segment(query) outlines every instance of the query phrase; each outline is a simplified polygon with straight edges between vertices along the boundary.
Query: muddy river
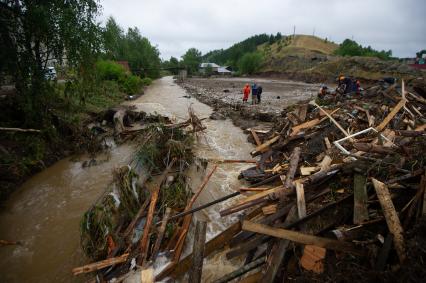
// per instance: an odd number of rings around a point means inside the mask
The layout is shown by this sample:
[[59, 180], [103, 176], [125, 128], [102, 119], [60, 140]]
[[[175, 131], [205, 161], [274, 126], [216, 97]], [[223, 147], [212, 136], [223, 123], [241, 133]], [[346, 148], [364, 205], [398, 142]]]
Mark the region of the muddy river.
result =
[[[108, 156], [100, 156], [96, 158], [109, 160], [91, 168], [82, 168], [82, 162], [88, 159], [83, 156], [64, 159], [31, 178], [18, 190], [9, 199], [0, 210], [0, 239], [18, 240], [23, 243], [19, 246], [8, 246], [0, 248], [0, 282], [86, 282], [91, 277], [73, 277], [71, 273], [72, 268], [89, 262], [80, 249], [79, 238], [79, 223], [83, 214], [97, 199], [112, 180], [112, 170], [129, 162], [133, 152], [131, 143], [112, 148]], [[155, 112], [168, 116], [176, 121], [186, 120], [189, 106], [194, 109], [196, 114], [201, 118], [208, 117], [212, 111], [210, 107], [192, 98], [185, 98], [186, 94], [184, 90], [174, 83], [171, 77], [166, 77], [156, 81], [146, 90], [145, 94], [136, 100], [125, 103], [135, 105], [138, 109], [149, 112]], [[196, 156], [205, 158], [250, 159], [249, 153], [254, 147], [246, 141], [246, 137], [240, 129], [234, 126], [230, 120], [218, 121], [208, 119], [204, 122], [207, 127], [205, 136], [197, 142], [194, 149]], [[222, 164], [218, 169], [196, 203], [194, 207], [233, 192], [241, 185], [237, 177], [240, 171], [248, 165]], [[219, 210], [237, 200], [232, 199], [227, 202], [216, 205], [197, 213], [195, 217], [209, 220], [207, 239], [212, 238], [238, 219], [234, 216], [220, 218]], [[211, 281], [235, 269], [238, 262], [227, 262], [222, 255], [214, 255], [205, 262], [203, 273], [203, 281]], [[196, 189], [205, 176], [196, 171], [194, 166], [188, 173], [191, 178], [190, 188]], [[167, 260], [164, 256], [156, 264], [156, 272], [160, 271]], [[190, 245], [187, 245], [186, 254], [190, 249]], [[210, 164], [206, 171], [212, 170]], [[192, 241], [190, 235], [187, 242]]]

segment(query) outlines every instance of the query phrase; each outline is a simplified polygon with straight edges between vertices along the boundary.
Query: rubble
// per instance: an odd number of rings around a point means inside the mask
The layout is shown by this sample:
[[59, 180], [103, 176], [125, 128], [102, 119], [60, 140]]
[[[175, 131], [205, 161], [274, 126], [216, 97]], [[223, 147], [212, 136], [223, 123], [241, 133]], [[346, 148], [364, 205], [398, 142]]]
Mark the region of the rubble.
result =
[[[228, 282], [237, 278], [267, 282], [280, 282], [284, 280], [333, 282], [338, 281], [389, 281], [400, 275], [407, 282], [421, 281], [426, 274], [422, 262], [425, 256], [426, 190], [425, 152], [426, 102], [424, 83], [412, 82], [406, 87], [403, 82], [400, 89], [398, 85], [379, 85], [368, 88], [360, 94], [329, 96], [301, 102], [281, 112], [270, 129], [248, 128], [249, 140], [257, 146], [250, 154], [259, 160], [236, 160], [208, 161], [217, 163], [193, 196], [187, 196], [177, 208], [164, 203], [164, 181], [174, 162], [186, 161], [177, 145], [174, 153], [162, 167], [163, 173], [154, 191], [137, 191], [138, 198], [129, 201], [127, 216], [118, 208], [120, 221], [96, 234], [101, 240], [91, 253], [102, 250], [95, 260], [102, 260], [99, 268], [105, 268], [105, 257], [115, 264], [135, 258], [143, 270], [148, 270], [160, 249], [171, 252], [171, 261], [154, 279], [158, 281], [168, 277], [179, 278], [191, 269], [197, 272], [190, 277], [192, 282], [200, 282], [202, 266], [201, 257], [207, 257], [215, 252], [225, 252], [228, 259], [239, 257], [245, 259], [241, 268], [220, 278], [216, 282]], [[220, 212], [221, 216], [240, 213], [240, 220], [204, 244], [204, 236], [197, 234], [198, 244], [194, 243], [197, 260], [190, 254], [181, 259], [182, 248], [194, 212], [236, 196], [242, 196], [240, 200]], [[250, 184], [227, 196], [195, 208], [193, 203], [219, 164], [226, 162], [254, 163], [252, 167], [242, 171], [239, 177]], [[162, 126], [162, 133], [167, 135], [168, 131], [193, 125], [192, 134], [205, 128], [193, 113], [190, 118], [186, 123]], [[138, 176], [130, 168], [121, 170], [120, 184], [127, 184], [119, 194], [121, 200], [125, 194], [132, 195], [132, 178]], [[101, 272], [104, 279], [129, 269], [128, 265], [121, 264]], [[140, 227], [143, 221], [143, 234], [130, 245], [129, 240], [135, 226]], [[166, 222], [173, 226], [173, 232], [165, 236]], [[106, 236], [114, 231], [115, 238], [111, 245]], [[90, 227], [99, 216], [81, 225]], [[182, 166], [175, 179], [179, 180], [183, 173]], [[110, 212], [117, 212], [117, 207], [111, 206]], [[143, 152], [151, 147], [146, 143]], [[185, 134], [180, 133], [180, 138], [185, 140]], [[89, 271], [95, 270], [92, 264]]]

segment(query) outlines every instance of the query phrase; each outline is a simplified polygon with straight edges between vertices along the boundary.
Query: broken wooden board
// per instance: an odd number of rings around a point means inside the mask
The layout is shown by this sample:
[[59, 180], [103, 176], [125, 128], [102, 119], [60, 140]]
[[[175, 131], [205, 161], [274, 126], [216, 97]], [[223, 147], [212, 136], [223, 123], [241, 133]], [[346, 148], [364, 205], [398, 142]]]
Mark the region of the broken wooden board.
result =
[[400, 222], [399, 218], [392, 201], [390, 193], [386, 185], [374, 178], [372, 178], [373, 185], [380, 203], [390, 232], [393, 236], [395, 248], [397, 252], [400, 262], [403, 263], [406, 258], [406, 253], [404, 240], [403, 235], [403, 229]]
[[326, 249], [312, 245], [306, 245], [303, 250], [303, 254], [300, 261], [301, 266], [305, 269], [313, 272], [319, 274], [323, 272], [324, 272], [324, 260], [326, 253]]
[[277, 204], [271, 204], [273, 205], [269, 205], [262, 208], [262, 211], [264, 215], [268, 215], [276, 213], [277, 209]]
[[279, 140], [280, 136], [277, 136], [273, 138], [258, 146], [257, 146], [255, 150], [251, 152], [251, 155], [254, 156], [258, 153], [263, 151], [267, 149], [269, 146], [273, 144]]
[[294, 231], [284, 229], [276, 228], [269, 226], [248, 221], [243, 221], [242, 229], [246, 231], [250, 231], [292, 241], [296, 243], [307, 245], [313, 245], [321, 247], [332, 250], [350, 253], [357, 255], [363, 255], [364, 253], [357, 247], [351, 243], [332, 239], [314, 236]]
[[354, 205], [353, 224], [360, 224], [364, 222], [369, 220], [368, 205], [367, 200], [368, 202], [368, 197], [366, 187], [366, 176], [355, 172], [354, 177]]
[[400, 110], [400, 109], [404, 107], [406, 103], [406, 99], [401, 99], [398, 103], [392, 110], [385, 118], [376, 128], [377, 131], [382, 131], [394, 117]]
[[318, 167], [305, 167], [301, 166], [300, 169], [300, 171], [301, 175], [305, 176], [309, 176], [310, 175], [319, 169], [316, 168]]
[[104, 268], [110, 266], [121, 263], [126, 262], [129, 255], [129, 253], [126, 253], [122, 255], [117, 257], [111, 258], [97, 262], [89, 264], [79, 267], [73, 269], [72, 271], [74, 275], [78, 275], [80, 274], [87, 273], [99, 270]]

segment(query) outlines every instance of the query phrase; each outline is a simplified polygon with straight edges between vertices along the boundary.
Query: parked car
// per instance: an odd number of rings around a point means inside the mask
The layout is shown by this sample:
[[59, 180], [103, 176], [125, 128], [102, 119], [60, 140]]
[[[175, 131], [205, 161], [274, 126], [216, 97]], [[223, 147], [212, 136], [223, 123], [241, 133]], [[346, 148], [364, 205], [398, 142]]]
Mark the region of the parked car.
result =
[[54, 67], [47, 67], [45, 74], [45, 78], [48, 80], [55, 80], [57, 79], [57, 75], [56, 71]]

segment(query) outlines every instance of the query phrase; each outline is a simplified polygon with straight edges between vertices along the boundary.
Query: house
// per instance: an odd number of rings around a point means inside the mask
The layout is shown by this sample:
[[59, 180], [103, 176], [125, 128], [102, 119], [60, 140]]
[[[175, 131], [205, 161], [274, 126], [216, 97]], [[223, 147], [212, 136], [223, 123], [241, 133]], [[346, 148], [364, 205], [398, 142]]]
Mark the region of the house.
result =
[[212, 74], [223, 75], [231, 75], [232, 73], [233, 72], [229, 70], [227, 66], [220, 66], [215, 63], [202, 63], [201, 65], [200, 63], [199, 71], [200, 73], [205, 74], [207, 68], [211, 68], [211, 72]]

